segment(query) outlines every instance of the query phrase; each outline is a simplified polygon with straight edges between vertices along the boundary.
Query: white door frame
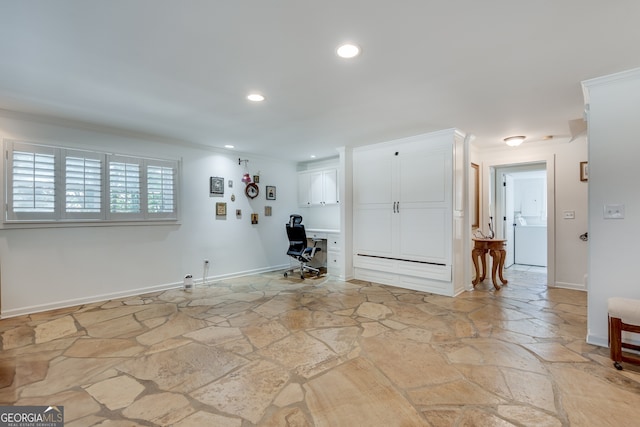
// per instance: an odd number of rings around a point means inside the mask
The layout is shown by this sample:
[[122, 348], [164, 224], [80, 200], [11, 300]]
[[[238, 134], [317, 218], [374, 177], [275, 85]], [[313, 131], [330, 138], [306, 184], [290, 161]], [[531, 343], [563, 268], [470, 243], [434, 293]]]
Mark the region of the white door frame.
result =
[[[547, 155], [536, 155], [520, 159], [515, 158], [506, 159], [488, 160], [482, 164], [482, 175], [487, 178], [482, 179], [483, 185], [483, 206], [490, 206], [491, 202], [495, 205], [495, 200], [491, 200], [491, 196], [494, 192], [490, 187], [494, 181], [492, 177], [491, 171], [500, 168], [536, 163], [546, 163], [547, 187], [547, 286], [554, 287], [556, 282], [555, 255], [555, 220], [556, 216], [555, 207], [555, 154], [549, 154]], [[482, 209], [483, 224], [488, 224], [489, 220], [489, 209]]]

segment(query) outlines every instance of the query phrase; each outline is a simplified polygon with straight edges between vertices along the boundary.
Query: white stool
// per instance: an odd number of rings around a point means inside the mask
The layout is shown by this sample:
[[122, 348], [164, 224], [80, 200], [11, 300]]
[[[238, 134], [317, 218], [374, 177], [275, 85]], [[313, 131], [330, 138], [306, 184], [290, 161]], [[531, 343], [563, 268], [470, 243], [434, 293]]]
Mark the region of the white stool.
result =
[[624, 355], [621, 348], [625, 348], [640, 351], [640, 346], [622, 342], [622, 331], [640, 333], [640, 300], [615, 297], [608, 300], [609, 336], [610, 356], [614, 363], [615, 368], [621, 371], [622, 367], [621, 362], [626, 362], [636, 364], [640, 364], [640, 357], [628, 354]]

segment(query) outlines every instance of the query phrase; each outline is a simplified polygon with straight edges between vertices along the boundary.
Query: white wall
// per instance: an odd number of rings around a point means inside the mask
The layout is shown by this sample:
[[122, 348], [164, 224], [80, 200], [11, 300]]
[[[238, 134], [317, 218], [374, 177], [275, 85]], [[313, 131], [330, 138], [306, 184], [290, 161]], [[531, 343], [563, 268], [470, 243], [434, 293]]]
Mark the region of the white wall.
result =
[[[525, 143], [518, 147], [509, 147], [481, 150], [477, 151], [474, 159], [481, 164], [482, 199], [481, 204], [482, 215], [481, 226], [486, 234], [488, 221], [489, 167], [498, 165], [521, 164], [543, 161], [556, 165], [553, 171], [547, 171], [555, 178], [548, 183], [547, 191], [555, 205], [555, 212], [549, 204], [547, 226], [555, 231], [555, 241], [549, 240], [551, 244], [550, 252], [552, 259], [548, 267], [555, 272], [555, 278], [549, 277], [551, 286], [579, 289], [585, 289], [584, 277], [587, 272], [587, 255], [588, 245], [579, 239], [580, 235], [587, 231], [587, 222], [588, 218], [587, 201], [588, 184], [579, 180], [579, 162], [587, 160], [587, 147], [586, 138], [582, 137], [572, 142], [537, 142]], [[575, 219], [563, 219], [563, 213], [567, 210], [575, 211]]]
[[[1, 315], [5, 317], [110, 298], [135, 294], [181, 285], [185, 274], [192, 273], [198, 284], [203, 274], [203, 258], [211, 261], [209, 279], [270, 270], [290, 266], [285, 252], [288, 245], [284, 226], [289, 215], [297, 209], [297, 177], [295, 164], [276, 160], [240, 155], [243, 159], [249, 159], [248, 168], [252, 175], [260, 171], [260, 195], [251, 201], [244, 194], [244, 185], [241, 180], [245, 165], [238, 165], [238, 153], [218, 151], [191, 146], [161, 143], [158, 138], [151, 138], [66, 122], [49, 120], [0, 111], [0, 137], [40, 143], [159, 158], [182, 159], [180, 221], [166, 225], [14, 229], [0, 228], [0, 275]], [[223, 197], [209, 197], [209, 176], [225, 177], [225, 193]], [[278, 200], [266, 202], [264, 192], [265, 185], [276, 185]], [[225, 219], [215, 217], [215, 202], [227, 202], [227, 215]], [[272, 205], [273, 217], [264, 217], [264, 205]], [[259, 213], [259, 224], [251, 225], [251, 212]], [[242, 218], [236, 218], [235, 210], [242, 209]], [[226, 186], [229, 179], [234, 181], [233, 189]], [[235, 202], [231, 202], [231, 194], [235, 194]]]
[[[614, 296], [640, 299], [640, 286], [638, 282], [638, 239], [640, 235], [640, 194], [635, 174], [640, 158], [640, 144], [638, 140], [638, 118], [640, 114], [640, 69], [588, 81], [583, 83], [589, 115], [589, 272], [588, 319], [588, 342], [607, 347], [607, 299]], [[625, 204], [625, 219], [603, 219], [604, 204]]]

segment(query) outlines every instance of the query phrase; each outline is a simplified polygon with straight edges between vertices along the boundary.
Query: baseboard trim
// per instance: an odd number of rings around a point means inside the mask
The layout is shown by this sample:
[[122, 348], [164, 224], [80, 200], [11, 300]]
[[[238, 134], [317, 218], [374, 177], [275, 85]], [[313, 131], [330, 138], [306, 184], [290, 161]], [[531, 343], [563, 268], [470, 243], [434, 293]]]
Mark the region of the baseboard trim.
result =
[[[183, 286], [183, 282], [173, 282], [164, 284], [132, 289], [124, 291], [108, 293], [74, 299], [59, 301], [51, 303], [24, 307], [3, 311], [0, 315], [0, 319], [4, 319], [37, 313], [99, 302], [105, 302], [111, 300], [124, 298], [156, 292], [179, 288]], [[289, 264], [283, 264], [281, 265], [268, 267], [226, 274], [214, 276], [208, 276], [205, 280], [206, 285], [212, 284], [218, 281], [274, 271], [281, 270], [289, 268]], [[194, 284], [202, 286], [202, 280], [196, 280]]]
[[554, 287], [559, 288], [576, 290], [585, 291], [587, 290], [585, 285], [584, 284], [580, 284], [564, 282], [556, 282], [554, 286]]
[[586, 343], [598, 346], [607, 348], [608, 346], [608, 337], [604, 337], [596, 335], [590, 334], [588, 334], [586, 339]]
[[[588, 334], [586, 339], [586, 343], [602, 347], [607, 348], [609, 347], [608, 336], [603, 336]], [[640, 345], [640, 340], [634, 338], [631, 334], [627, 332], [623, 332], [623, 341], [630, 344], [636, 345]], [[640, 354], [640, 352], [625, 348], [623, 351], [633, 353]]]

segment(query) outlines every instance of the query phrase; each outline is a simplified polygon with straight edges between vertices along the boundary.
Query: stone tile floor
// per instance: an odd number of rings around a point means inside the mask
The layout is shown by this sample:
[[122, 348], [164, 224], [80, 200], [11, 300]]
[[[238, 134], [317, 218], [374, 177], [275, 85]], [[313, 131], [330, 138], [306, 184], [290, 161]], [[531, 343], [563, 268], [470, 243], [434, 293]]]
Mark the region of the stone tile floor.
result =
[[67, 427], [92, 426], [440, 426], [634, 426], [640, 423], [640, 369], [626, 364], [624, 372], [613, 369], [607, 350], [586, 344], [586, 294], [580, 291], [545, 288], [544, 269], [512, 268], [505, 273], [510, 283], [496, 293], [488, 279], [473, 291], [451, 298], [358, 281], [344, 283], [324, 278], [302, 280], [276, 272], [217, 282], [188, 293], [178, 289], [15, 318], [0, 320], [0, 403], [4, 405], [64, 405]]

